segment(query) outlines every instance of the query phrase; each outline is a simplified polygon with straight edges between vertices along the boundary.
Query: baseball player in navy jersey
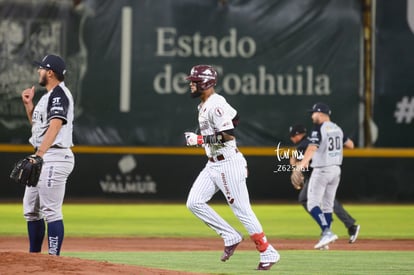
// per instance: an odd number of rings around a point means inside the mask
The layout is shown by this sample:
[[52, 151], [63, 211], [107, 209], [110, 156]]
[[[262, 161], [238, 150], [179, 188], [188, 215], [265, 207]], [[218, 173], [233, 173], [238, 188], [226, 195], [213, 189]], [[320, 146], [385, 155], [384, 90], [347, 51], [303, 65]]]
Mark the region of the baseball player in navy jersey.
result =
[[67, 179], [74, 167], [74, 156], [71, 150], [72, 145], [72, 135], [74, 112], [74, 103], [71, 93], [64, 83], [64, 77], [66, 70], [65, 63], [61, 57], [54, 55], [46, 55], [41, 62], [34, 62], [38, 66], [39, 84], [47, 89], [47, 93], [45, 93], [34, 107], [33, 98], [35, 93], [34, 86], [22, 91], [22, 100], [29, 120], [32, 126], [32, 135], [29, 140], [35, 149], [35, 154], [43, 158], [44, 162], [38, 183], [36, 187], [26, 187], [23, 200], [24, 216], [26, 220], [30, 245], [29, 252], [41, 252], [42, 245], [46, 230], [45, 221], [47, 225], [48, 251], [49, 255], [59, 255], [64, 237], [64, 229], [62, 207]]
[[[292, 167], [302, 160], [304, 154], [308, 146], [311, 142], [307, 135], [307, 131], [306, 127], [300, 124], [290, 126], [289, 133], [292, 143], [296, 145], [296, 149], [297, 153], [291, 156], [290, 161]], [[355, 224], [356, 220], [346, 211], [341, 203], [336, 199], [334, 201], [333, 211], [339, 219], [344, 224], [348, 231], [349, 237], [349, 243], [354, 243], [357, 239], [360, 229], [360, 225]], [[307, 212], [307, 200], [308, 184], [312, 170], [311, 168], [306, 171], [302, 172], [304, 176], [304, 183], [302, 188], [299, 193], [298, 200], [303, 206]], [[322, 249], [330, 249], [327, 245]]]
[[314, 127], [309, 138], [310, 142], [308, 145], [302, 160], [298, 165], [298, 169], [303, 169], [310, 166], [312, 170], [308, 186], [308, 194], [307, 209], [318, 224], [322, 231], [321, 237], [319, 241], [313, 248], [320, 249], [333, 242], [339, 238], [331, 230], [332, 215], [336, 193], [340, 180], [341, 168], [343, 157], [343, 148], [354, 148], [353, 140], [345, 137], [341, 128], [330, 120], [331, 111], [328, 105], [321, 103], [315, 103], [310, 111]]
[[261, 225], [251, 207], [246, 183], [247, 173], [247, 163], [244, 157], [237, 147], [234, 128], [238, 120], [237, 111], [229, 105], [224, 97], [216, 93], [214, 87], [217, 82], [217, 72], [211, 65], [197, 65], [192, 68], [190, 74], [186, 79], [190, 81], [191, 97], [198, 98], [202, 101], [198, 106], [199, 113], [198, 118], [200, 133], [185, 132], [187, 146], [204, 146], [208, 160], [205, 166], [196, 179], [189, 193], [186, 205], [190, 211], [223, 238], [224, 244], [224, 251], [221, 257], [221, 261], [225, 262], [232, 256], [236, 248], [243, 239], [242, 235], [231, 226], [210, 207], [208, 203], [215, 193], [221, 191], [233, 212], [246, 229], [260, 254], [258, 270], [268, 270], [280, 260], [280, 255], [268, 241]]

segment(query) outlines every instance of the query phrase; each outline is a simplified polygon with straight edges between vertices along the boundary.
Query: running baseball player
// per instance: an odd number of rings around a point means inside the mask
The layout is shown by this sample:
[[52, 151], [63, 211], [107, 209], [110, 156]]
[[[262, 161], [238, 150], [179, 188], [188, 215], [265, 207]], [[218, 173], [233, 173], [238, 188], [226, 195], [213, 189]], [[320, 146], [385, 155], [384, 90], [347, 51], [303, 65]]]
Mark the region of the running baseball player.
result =
[[[306, 150], [310, 142], [311, 142], [307, 136], [307, 131], [306, 127], [300, 124], [292, 126], [289, 129], [290, 140], [296, 145], [296, 154], [292, 155], [290, 159], [290, 164], [294, 167], [297, 163], [301, 161]], [[344, 224], [348, 231], [349, 237], [349, 243], [354, 243], [357, 239], [360, 229], [360, 225], [355, 224], [356, 220], [346, 211], [341, 203], [336, 199], [334, 201], [333, 211], [339, 219]], [[312, 170], [311, 168], [306, 171], [303, 171], [302, 173], [304, 177], [303, 185], [300, 189], [298, 200], [302, 205], [307, 212], [307, 200], [308, 184]], [[329, 246], [326, 245], [323, 249], [329, 249]]]
[[38, 66], [39, 84], [47, 89], [47, 93], [42, 96], [38, 103], [34, 106], [33, 99], [35, 92], [34, 86], [22, 91], [22, 100], [29, 120], [32, 126], [32, 135], [29, 141], [35, 149], [35, 155], [43, 159], [43, 165], [37, 186], [33, 187], [26, 186], [23, 200], [24, 216], [26, 220], [30, 245], [29, 252], [41, 252], [46, 229], [45, 222], [47, 223], [48, 251], [49, 255], [59, 255], [64, 237], [64, 229], [62, 207], [67, 179], [74, 167], [74, 156], [71, 150], [72, 145], [72, 133], [74, 113], [74, 105], [72, 95], [64, 83], [64, 77], [66, 70], [66, 65], [61, 57], [54, 55], [46, 55], [41, 62], [34, 62]]
[[310, 111], [314, 127], [309, 138], [309, 143], [302, 160], [297, 167], [299, 170], [303, 170], [310, 166], [313, 169], [310, 177], [307, 196], [308, 197], [307, 208], [310, 213], [322, 230], [322, 234], [320, 240], [313, 248], [320, 249], [333, 242], [339, 237], [331, 231], [332, 214], [336, 192], [340, 181], [341, 167], [343, 156], [343, 147], [350, 148], [354, 147], [353, 141], [349, 138], [345, 138], [341, 128], [330, 120], [331, 111], [328, 105], [321, 103], [315, 103]]
[[201, 102], [198, 106], [198, 118], [200, 134], [186, 131], [185, 135], [187, 146], [204, 146], [208, 160], [205, 166], [196, 179], [189, 193], [186, 205], [190, 211], [223, 238], [224, 244], [224, 251], [220, 260], [224, 262], [230, 258], [243, 239], [242, 235], [230, 225], [207, 204], [216, 192], [222, 192], [233, 212], [246, 229], [260, 254], [258, 270], [268, 270], [280, 260], [280, 255], [268, 241], [261, 225], [251, 207], [246, 183], [247, 173], [247, 163], [244, 157], [237, 147], [234, 127], [238, 120], [237, 111], [227, 103], [224, 97], [216, 93], [214, 87], [217, 82], [217, 72], [211, 65], [197, 65], [192, 68], [190, 74], [186, 79], [190, 81], [191, 97], [200, 98]]

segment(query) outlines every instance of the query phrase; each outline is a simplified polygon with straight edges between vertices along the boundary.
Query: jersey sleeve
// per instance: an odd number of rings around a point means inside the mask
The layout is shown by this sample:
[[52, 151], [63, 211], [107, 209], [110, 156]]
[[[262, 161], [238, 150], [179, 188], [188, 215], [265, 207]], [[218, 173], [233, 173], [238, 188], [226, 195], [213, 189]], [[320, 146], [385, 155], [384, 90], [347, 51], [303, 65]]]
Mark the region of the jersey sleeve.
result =
[[310, 140], [309, 144], [315, 145], [319, 147], [320, 144], [322, 139], [321, 130], [321, 125], [314, 125], [314, 126], [308, 139]]
[[345, 134], [344, 132], [343, 139], [343, 144], [344, 144], [348, 141], [349, 137], [350, 136], [345, 135]]
[[47, 119], [48, 121], [55, 118], [61, 119], [63, 121], [63, 125], [67, 123], [67, 117], [69, 106], [69, 100], [62, 88], [60, 86], [56, 86], [51, 93], [51, 94], [48, 101], [47, 112]]
[[220, 132], [232, 129], [234, 129], [233, 121], [232, 120], [235, 116], [237, 113], [229, 104], [225, 103], [226, 104], [221, 104], [216, 106], [211, 110], [210, 115], [213, 122], [214, 120], [214, 127], [216, 132]]

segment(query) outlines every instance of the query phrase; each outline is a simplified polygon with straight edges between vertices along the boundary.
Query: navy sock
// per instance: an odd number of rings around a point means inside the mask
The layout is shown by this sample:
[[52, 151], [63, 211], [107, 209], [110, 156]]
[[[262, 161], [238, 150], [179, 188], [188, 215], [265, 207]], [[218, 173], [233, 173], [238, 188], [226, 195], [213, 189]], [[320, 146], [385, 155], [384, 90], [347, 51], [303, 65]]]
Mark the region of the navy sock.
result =
[[330, 228], [332, 221], [332, 213], [324, 213], [325, 218], [327, 223], [327, 227]]
[[28, 221], [27, 224], [28, 233], [29, 241], [30, 245], [29, 252], [41, 252], [41, 249], [45, 234], [45, 224], [43, 219], [35, 221]]
[[62, 220], [58, 220], [50, 223], [48, 223], [48, 238], [49, 254], [52, 255], [60, 255], [61, 246], [63, 241], [64, 235], [64, 227], [63, 222]]
[[320, 208], [321, 207], [315, 206], [310, 212], [310, 213], [314, 219], [318, 224], [323, 232], [326, 228], [330, 228], [328, 226], [327, 220], [326, 222], [325, 216]]

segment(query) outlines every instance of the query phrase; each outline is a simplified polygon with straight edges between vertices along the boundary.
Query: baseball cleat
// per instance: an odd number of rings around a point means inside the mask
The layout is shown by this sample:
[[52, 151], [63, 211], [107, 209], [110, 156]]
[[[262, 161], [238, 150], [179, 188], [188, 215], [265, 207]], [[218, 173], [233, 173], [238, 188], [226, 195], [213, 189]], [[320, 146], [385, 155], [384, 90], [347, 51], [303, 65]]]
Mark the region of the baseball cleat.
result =
[[[259, 262], [259, 264], [256, 270], [270, 270], [272, 266], [280, 261], [280, 255], [272, 246], [270, 250], [270, 251], [272, 255], [273, 258], [274, 256], [275, 261], [273, 262]], [[269, 246], [270, 248], [270, 245]]]
[[275, 263], [264, 263], [260, 262], [257, 268], [257, 270], [270, 270], [271, 268]]
[[352, 225], [352, 226], [348, 228], [348, 232], [350, 237], [349, 240], [349, 242], [350, 244], [355, 242], [357, 239], [360, 229], [360, 225]]
[[329, 246], [327, 245], [324, 246], [318, 249], [321, 250], [329, 250]]
[[241, 244], [239, 243], [241, 242], [237, 243], [233, 245], [229, 246], [225, 246], [224, 251], [221, 257], [221, 261], [225, 262], [226, 261], [234, 254], [234, 252], [239, 244]]
[[319, 249], [322, 247], [323, 247], [328, 244], [333, 242], [338, 239], [338, 236], [331, 231], [330, 229], [326, 229], [323, 233], [321, 238], [319, 242], [314, 246], [315, 249]]

